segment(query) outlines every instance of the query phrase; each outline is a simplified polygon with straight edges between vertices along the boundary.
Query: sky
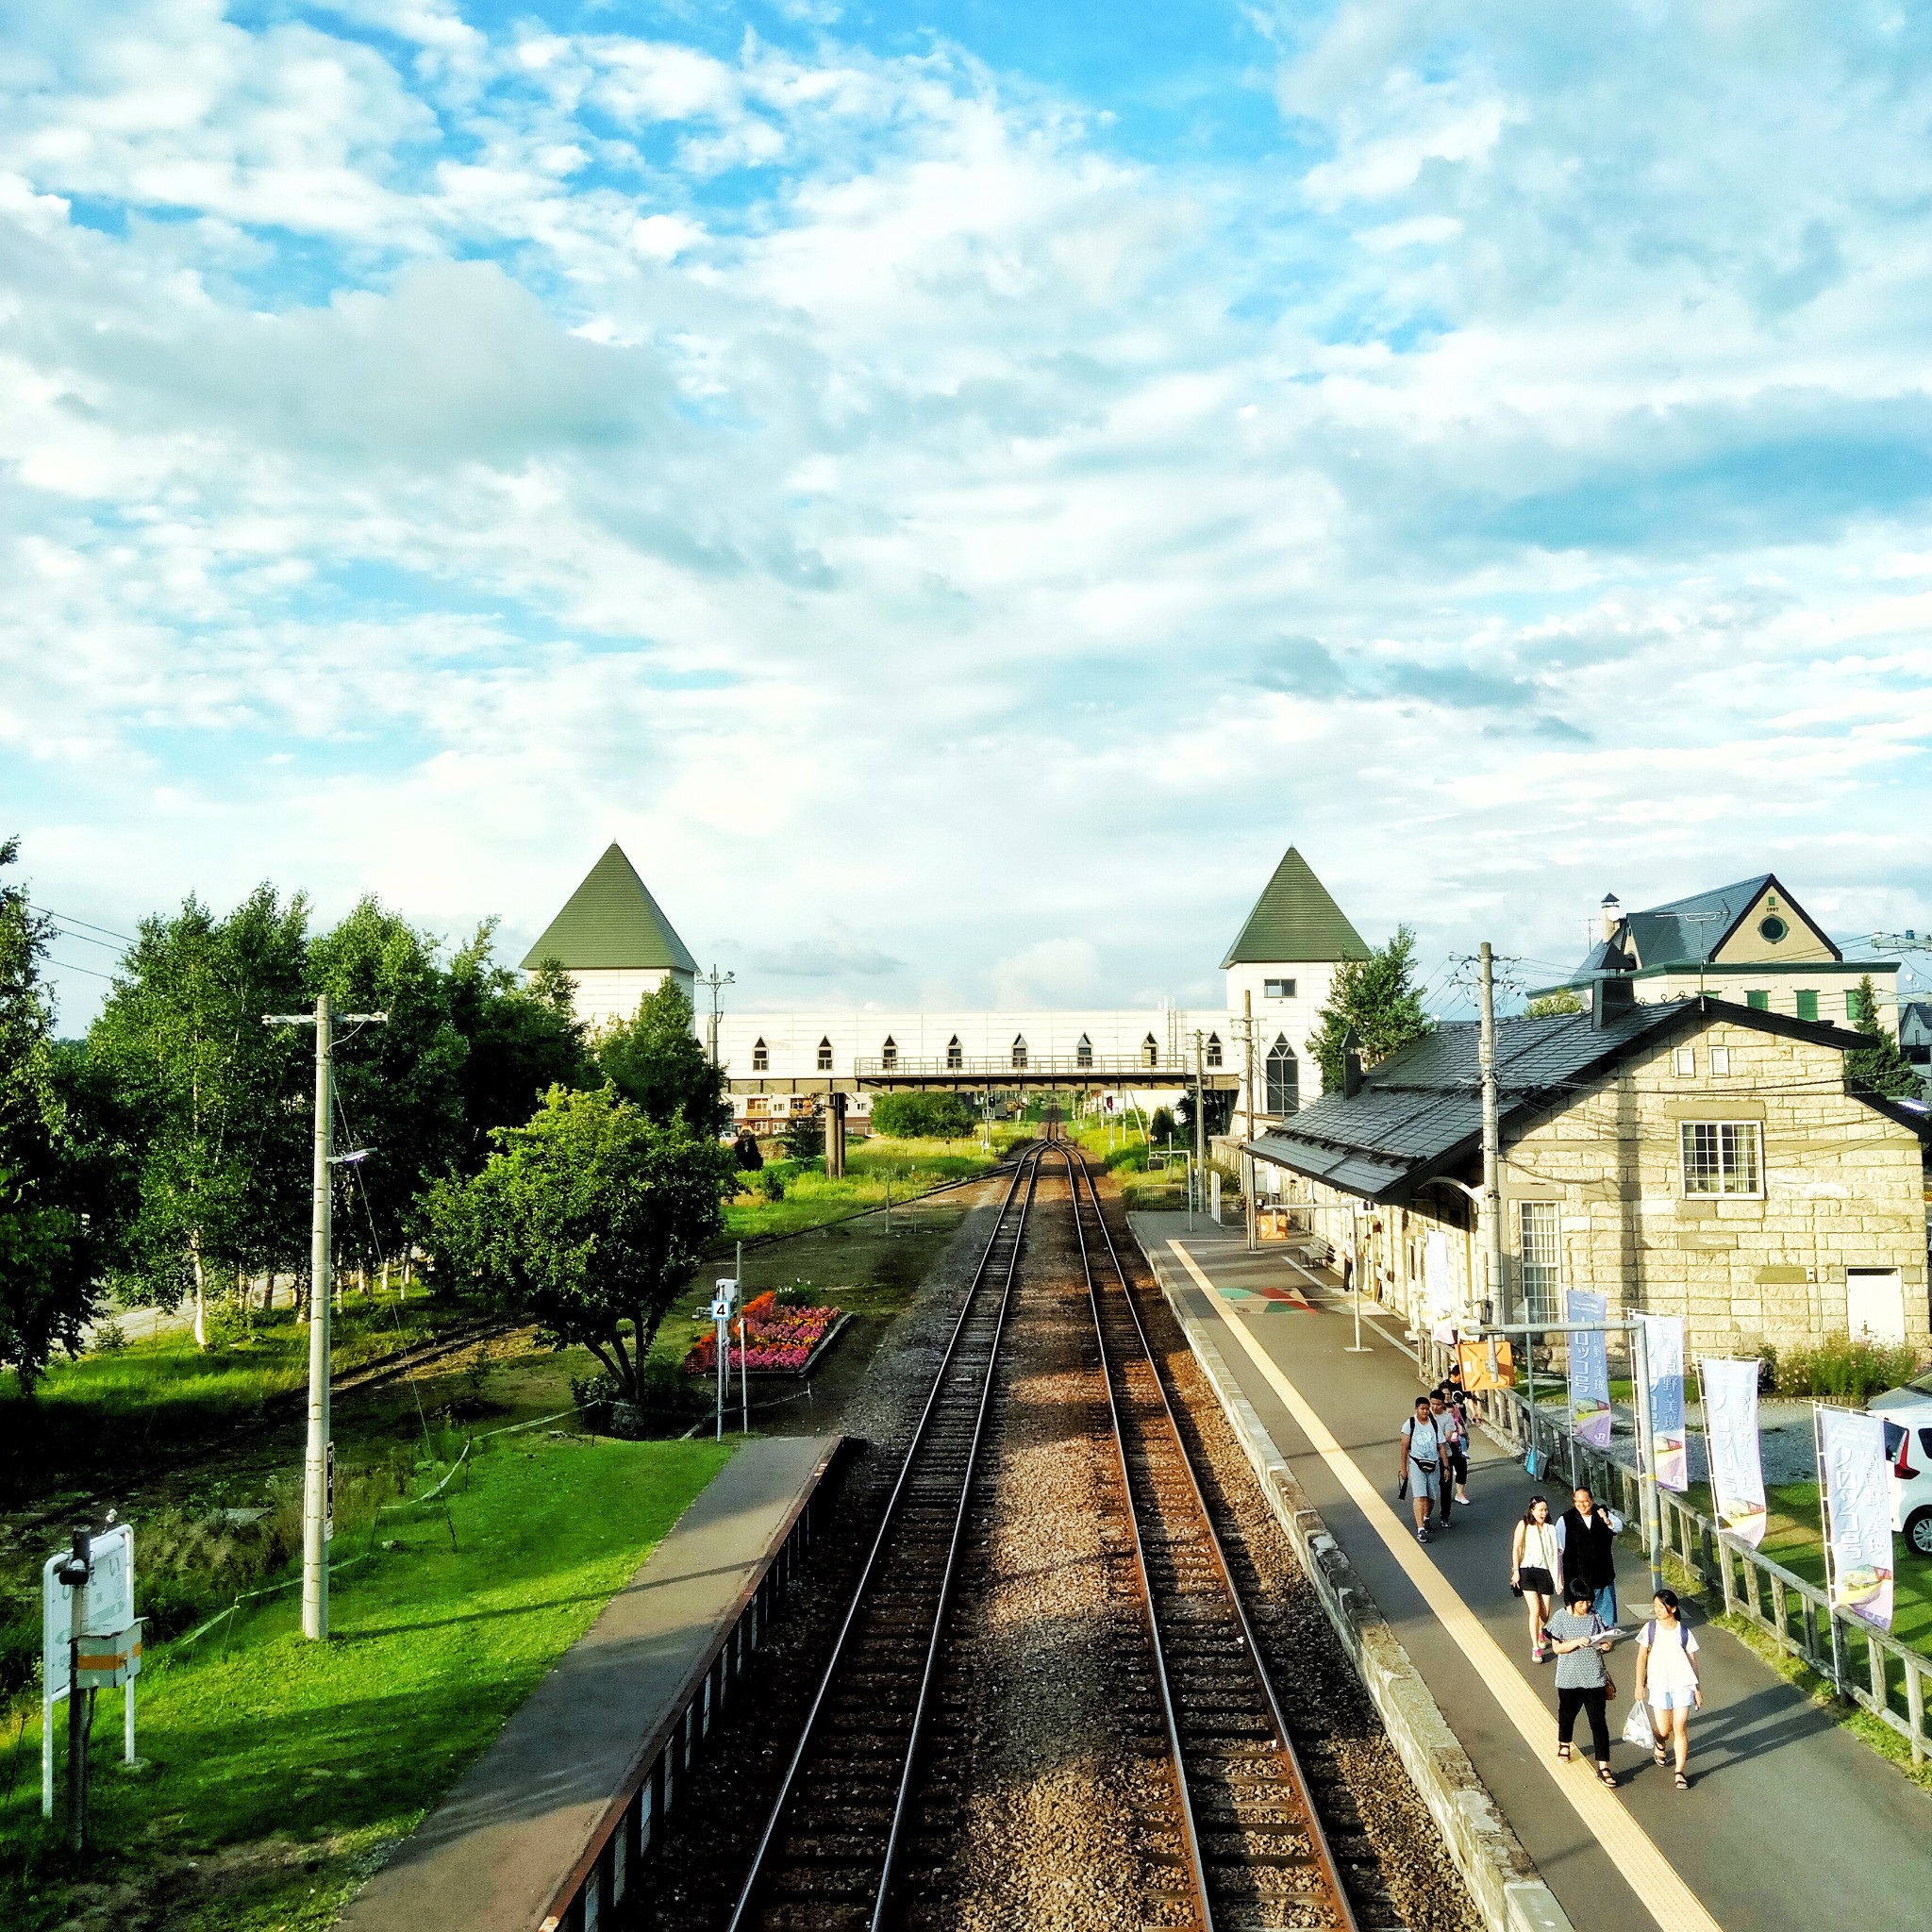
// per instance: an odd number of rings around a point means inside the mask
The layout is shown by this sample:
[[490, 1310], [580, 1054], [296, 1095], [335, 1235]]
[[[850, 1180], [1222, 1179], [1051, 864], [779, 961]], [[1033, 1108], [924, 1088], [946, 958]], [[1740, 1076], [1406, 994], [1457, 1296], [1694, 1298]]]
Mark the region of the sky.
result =
[[1432, 986], [1486, 937], [1529, 985], [1576, 959], [1606, 891], [1632, 908], [1771, 870], [1834, 932], [1932, 926], [1932, 20], [1900, 5], [1245, 0], [618, 5], [563, 0], [94, 0], [86, 8], [0, 1], [0, 836], [17, 832], [34, 900], [77, 922], [56, 946], [63, 1024], [84, 1024], [133, 922], [192, 892], [222, 909], [266, 878], [332, 920], [368, 891], [452, 941], [493, 914], [513, 961], [613, 838], [741, 1007], [1214, 1004], [1222, 954], [1285, 846], [1297, 844], [1368, 940], [1411, 924]]

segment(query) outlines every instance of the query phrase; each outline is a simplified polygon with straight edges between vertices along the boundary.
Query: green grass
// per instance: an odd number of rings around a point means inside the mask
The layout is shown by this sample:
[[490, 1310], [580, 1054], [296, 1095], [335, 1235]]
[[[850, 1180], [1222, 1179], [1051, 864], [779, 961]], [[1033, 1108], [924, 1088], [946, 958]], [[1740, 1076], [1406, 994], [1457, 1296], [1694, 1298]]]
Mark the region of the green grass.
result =
[[12, 1787], [0, 1805], [0, 1923], [14, 1932], [44, 1932], [87, 1901], [86, 1882], [147, 1885], [192, 1858], [236, 1889], [172, 1906], [167, 1923], [187, 1932], [325, 1927], [383, 1844], [407, 1832], [486, 1744], [559, 1654], [575, 1641], [730, 1453], [708, 1442], [591, 1443], [530, 1432], [480, 1447], [445, 1495], [450, 1507], [392, 1510], [354, 1540], [337, 1539], [339, 1563], [375, 1543], [375, 1553], [338, 1577], [327, 1645], [304, 1642], [293, 1591], [245, 1613], [193, 1644], [153, 1651], [136, 1694], [140, 1752], [151, 1768], [132, 1777], [118, 1768], [119, 1692], [104, 1693], [96, 1733], [96, 1857], [82, 1875], [39, 1817], [38, 1700], [6, 1725]]
[[985, 1155], [976, 1141], [943, 1141], [874, 1138], [849, 1147], [846, 1176], [836, 1180], [825, 1176], [820, 1158], [785, 1179], [783, 1199], [774, 1202], [747, 1191], [725, 1205], [726, 1238], [747, 1241], [791, 1235], [886, 1204], [889, 1192], [894, 1204], [942, 1182], [967, 1178], [993, 1168], [997, 1158]]

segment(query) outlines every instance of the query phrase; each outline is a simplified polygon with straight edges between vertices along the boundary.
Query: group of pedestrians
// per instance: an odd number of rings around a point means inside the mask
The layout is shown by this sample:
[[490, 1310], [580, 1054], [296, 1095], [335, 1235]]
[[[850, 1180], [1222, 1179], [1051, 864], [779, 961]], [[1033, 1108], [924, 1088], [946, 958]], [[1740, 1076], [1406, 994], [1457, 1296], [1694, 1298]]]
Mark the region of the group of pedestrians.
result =
[[1469, 1430], [1465, 1393], [1459, 1379], [1452, 1378], [1415, 1401], [1413, 1412], [1401, 1429], [1398, 1494], [1409, 1497], [1418, 1541], [1426, 1544], [1430, 1540], [1432, 1519], [1438, 1528], [1448, 1528], [1453, 1523], [1452, 1507], [1472, 1503], [1467, 1488]]

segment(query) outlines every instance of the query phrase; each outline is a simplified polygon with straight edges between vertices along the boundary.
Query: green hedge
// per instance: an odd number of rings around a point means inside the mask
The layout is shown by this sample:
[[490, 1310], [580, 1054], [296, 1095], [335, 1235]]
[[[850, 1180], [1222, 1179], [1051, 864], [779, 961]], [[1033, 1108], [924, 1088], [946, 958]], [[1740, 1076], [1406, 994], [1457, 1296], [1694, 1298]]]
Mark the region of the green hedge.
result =
[[964, 1095], [951, 1091], [885, 1093], [874, 1098], [871, 1111], [872, 1125], [877, 1133], [898, 1138], [949, 1140], [965, 1138], [976, 1130], [975, 1113]]

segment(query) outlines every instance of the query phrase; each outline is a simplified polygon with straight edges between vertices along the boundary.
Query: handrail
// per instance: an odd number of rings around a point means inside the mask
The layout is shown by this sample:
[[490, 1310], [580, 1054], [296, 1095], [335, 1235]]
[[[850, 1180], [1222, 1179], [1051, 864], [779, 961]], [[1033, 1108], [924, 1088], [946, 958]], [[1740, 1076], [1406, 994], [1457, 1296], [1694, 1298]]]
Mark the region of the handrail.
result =
[[[1150, 1061], [1139, 1055], [1112, 1056], [1047, 1055], [1028, 1049], [1023, 1058], [1016, 1060], [1009, 1056], [947, 1058], [898, 1056], [888, 1061], [883, 1056], [858, 1057], [853, 1063], [856, 1077], [958, 1075], [996, 1080], [1013, 1074], [1119, 1074], [1163, 1080], [1183, 1079], [1191, 1083], [1195, 1071], [1191, 1064]], [[1203, 1063], [1203, 1076], [1227, 1074], [1228, 1067]]]

